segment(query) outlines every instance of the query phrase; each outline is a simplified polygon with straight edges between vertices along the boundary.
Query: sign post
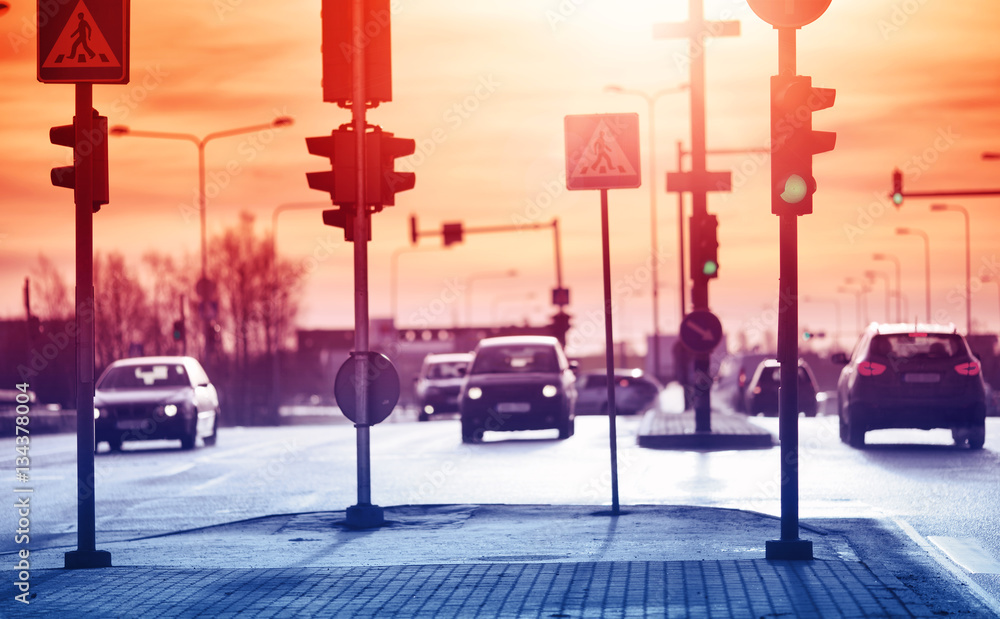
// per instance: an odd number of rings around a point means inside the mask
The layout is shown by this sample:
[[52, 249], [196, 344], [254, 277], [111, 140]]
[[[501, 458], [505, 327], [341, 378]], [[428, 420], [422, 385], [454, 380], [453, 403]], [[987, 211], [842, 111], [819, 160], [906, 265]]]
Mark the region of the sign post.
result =
[[93, 212], [105, 201], [95, 185], [94, 171], [98, 152], [106, 147], [107, 133], [95, 126], [96, 112], [93, 108], [93, 83], [124, 84], [129, 82], [128, 59], [129, 2], [99, 4], [91, 0], [92, 8], [82, 0], [65, 3], [37, 2], [38, 56], [38, 81], [45, 83], [75, 83], [75, 93], [73, 186], [75, 207], [76, 281], [75, 306], [77, 362], [77, 476], [78, 548], [64, 554], [65, 567], [69, 569], [111, 567], [111, 556], [109, 552], [96, 549], [96, 505], [94, 401], [95, 311], [93, 276]]
[[565, 117], [566, 163], [567, 188], [571, 190], [586, 189], [601, 189], [601, 207], [606, 357], [607, 389], [611, 462], [612, 514], [616, 516], [620, 513], [618, 490], [616, 415], [614, 369], [614, 351], [610, 265], [610, 253], [607, 190], [617, 188], [638, 188], [641, 184], [640, 171], [638, 114], [604, 114], [600, 115], [573, 115]]

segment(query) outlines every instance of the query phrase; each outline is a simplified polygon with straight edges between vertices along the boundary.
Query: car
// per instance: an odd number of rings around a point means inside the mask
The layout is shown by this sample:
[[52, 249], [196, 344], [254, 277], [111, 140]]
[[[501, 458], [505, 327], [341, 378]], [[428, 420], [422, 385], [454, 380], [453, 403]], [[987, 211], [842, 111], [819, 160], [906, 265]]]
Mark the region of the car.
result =
[[429, 354], [424, 359], [415, 386], [416, 397], [419, 411], [418, 421], [428, 421], [432, 415], [443, 413], [458, 413], [458, 396], [465, 372], [472, 357], [472, 353], [451, 353], [449, 354]]
[[107, 442], [111, 451], [120, 451], [124, 441], [167, 439], [180, 440], [182, 449], [189, 450], [195, 447], [197, 439], [201, 438], [205, 446], [216, 445], [220, 411], [218, 393], [200, 363], [195, 358], [184, 356], [155, 356], [123, 359], [114, 362], [105, 369], [95, 385], [95, 447], [101, 442]]
[[473, 353], [473, 359], [463, 380], [459, 398], [462, 441], [466, 443], [481, 442], [484, 431], [515, 431], [520, 430], [557, 429], [559, 438], [565, 439], [573, 435], [575, 427], [574, 408], [577, 396], [574, 370], [576, 365], [568, 360], [558, 339], [548, 336], [503, 336], [483, 339], [477, 345]]
[[[779, 409], [780, 362], [775, 359], [764, 359], [756, 368], [746, 388], [744, 410], [749, 415], [778, 416]], [[799, 359], [797, 375], [798, 379], [797, 391], [798, 413], [803, 413], [808, 417], [815, 417], [818, 411], [817, 400], [818, 387], [811, 369], [803, 359]]]
[[746, 389], [755, 370], [762, 361], [773, 356], [773, 354], [753, 353], [737, 353], [724, 358], [720, 364], [718, 372], [713, 381], [711, 388], [711, 399], [713, 404], [718, 403], [735, 412], [745, 413], [745, 397]]
[[[625, 370], [619, 369], [614, 371], [616, 414], [633, 415], [644, 411], [655, 401], [662, 388], [658, 381], [639, 370]], [[608, 400], [607, 371], [584, 372], [577, 379], [577, 398], [575, 414], [608, 414]]]
[[866, 431], [888, 428], [950, 429], [956, 445], [979, 449], [984, 446], [986, 403], [981, 364], [971, 351], [966, 340], [953, 325], [923, 324], [872, 324], [862, 334], [849, 359], [842, 353], [832, 356], [833, 361], [846, 364], [840, 375], [837, 388], [840, 439], [853, 447], [864, 447]]

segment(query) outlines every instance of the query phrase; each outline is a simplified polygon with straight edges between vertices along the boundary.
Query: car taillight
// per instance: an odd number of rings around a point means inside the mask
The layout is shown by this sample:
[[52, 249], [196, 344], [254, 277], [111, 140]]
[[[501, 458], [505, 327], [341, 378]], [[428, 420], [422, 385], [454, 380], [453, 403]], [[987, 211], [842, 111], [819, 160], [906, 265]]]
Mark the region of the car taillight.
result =
[[745, 388], [747, 381], [747, 376], [744, 370], [741, 367], [738, 377], [738, 382], [740, 389]]
[[978, 361], [971, 361], [969, 362], [964, 362], [954, 366], [955, 371], [962, 375], [969, 376], [975, 376], [980, 375], [981, 367]]
[[878, 376], [885, 372], [887, 366], [876, 362], [868, 361], [863, 361], [858, 366], [858, 371], [861, 376]]

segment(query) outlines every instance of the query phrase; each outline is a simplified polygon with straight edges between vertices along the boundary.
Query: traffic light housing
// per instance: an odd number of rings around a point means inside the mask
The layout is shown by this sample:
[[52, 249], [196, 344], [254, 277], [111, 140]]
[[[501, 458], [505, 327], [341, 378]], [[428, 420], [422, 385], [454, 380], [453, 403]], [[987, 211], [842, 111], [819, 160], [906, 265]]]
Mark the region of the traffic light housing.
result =
[[374, 132], [369, 134], [366, 156], [369, 162], [367, 183], [371, 196], [368, 202], [384, 206], [395, 206], [395, 193], [413, 189], [415, 185], [415, 172], [398, 172], [394, 170], [395, 159], [414, 154], [416, 145], [415, 140], [406, 138], [398, 138], [376, 126]]
[[[322, 60], [323, 64], [322, 81], [324, 101], [337, 103], [340, 107], [348, 107], [353, 95], [353, 50], [357, 49], [352, 37], [353, 17], [353, 0], [322, 0]], [[391, 51], [390, 0], [363, 0], [363, 25], [364, 39], [361, 44], [364, 51], [364, 88], [366, 101], [377, 106], [380, 101], [391, 101]]]
[[771, 159], [772, 181], [772, 213], [776, 215], [803, 215], [812, 213], [813, 195], [816, 190], [816, 183], [813, 174], [813, 155], [832, 150], [835, 146], [836, 136], [834, 132], [812, 130], [812, 113], [830, 107], [834, 104], [836, 90], [812, 87], [810, 76], [777, 75], [771, 77]]
[[330, 193], [332, 203], [338, 205], [353, 205], [356, 201], [356, 150], [355, 133], [343, 127], [331, 132], [330, 136], [306, 137], [308, 153], [330, 159], [331, 170], [327, 171], [306, 173], [308, 184], [310, 188]]
[[173, 339], [176, 341], [180, 341], [184, 340], [185, 336], [185, 322], [182, 320], [177, 320], [173, 322]]
[[717, 278], [719, 269], [718, 256], [718, 219], [716, 215], [707, 214], [699, 216], [691, 216], [690, 221], [690, 234], [691, 256], [690, 269], [692, 279], [696, 280]]
[[417, 219], [415, 215], [410, 215], [410, 236], [412, 245], [417, 245], [419, 236], [417, 225]]
[[454, 222], [450, 223], [443, 223], [442, 228], [443, 245], [447, 247], [453, 244], [460, 243], [463, 241], [463, 224], [460, 222]]
[[[101, 206], [109, 203], [108, 152], [108, 118], [100, 115], [93, 109], [92, 128], [87, 135], [83, 135], [79, 147], [80, 153], [90, 156], [91, 162], [91, 189], [92, 209], [94, 213], [98, 212]], [[74, 116], [74, 124], [58, 126], [50, 128], [50, 142], [55, 145], [64, 146], [74, 149], [74, 165], [51, 168], [50, 177], [52, 185], [76, 190], [77, 141], [76, 130], [76, 120]]]
[[903, 182], [902, 173], [898, 168], [893, 171], [892, 179], [893, 185], [892, 200], [895, 206], [899, 208], [902, 204], [904, 198], [903, 193]]
[[[324, 224], [344, 229], [344, 237], [346, 242], [354, 242], [355, 238], [354, 226], [356, 217], [355, 206], [351, 205], [346, 205], [334, 210], [325, 210], [322, 214]], [[372, 241], [370, 224], [368, 227], [368, 241]]]

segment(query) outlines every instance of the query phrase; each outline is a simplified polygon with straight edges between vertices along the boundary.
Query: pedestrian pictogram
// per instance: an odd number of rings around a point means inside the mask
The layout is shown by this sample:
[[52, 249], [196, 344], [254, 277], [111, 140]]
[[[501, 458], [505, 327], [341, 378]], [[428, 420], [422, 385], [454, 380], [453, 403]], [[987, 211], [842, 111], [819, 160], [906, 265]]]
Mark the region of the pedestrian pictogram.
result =
[[121, 67], [120, 63], [85, 4], [80, 0], [77, 4], [72, 17], [66, 24], [52, 49], [43, 63], [42, 68], [58, 68], [68, 64], [79, 66]]
[[82, 0], [62, 5], [55, 15], [50, 15], [39, 27], [38, 54], [38, 76], [40, 81], [52, 83], [77, 82], [128, 83], [128, 0], [118, 3], [100, 3], [90, 0], [93, 10]]
[[567, 171], [567, 188], [572, 189], [594, 189], [632, 188], [640, 186], [638, 139], [638, 116], [634, 114], [570, 115], [565, 118]]

